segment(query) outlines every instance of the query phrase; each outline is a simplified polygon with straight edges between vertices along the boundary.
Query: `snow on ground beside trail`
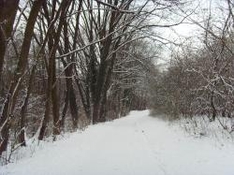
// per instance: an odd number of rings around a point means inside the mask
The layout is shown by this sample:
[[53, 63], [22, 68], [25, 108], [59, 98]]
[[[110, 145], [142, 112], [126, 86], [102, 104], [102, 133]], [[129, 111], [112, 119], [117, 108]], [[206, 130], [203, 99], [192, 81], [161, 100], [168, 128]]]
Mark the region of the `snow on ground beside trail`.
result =
[[96, 174], [105, 175], [189, 175], [234, 175], [234, 144], [218, 144], [206, 137], [196, 138], [187, 136], [179, 125], [172, 125], [164, 121], [157, 118], [149, 117], [149, 111], [133, 111], [129, 116], [109, 122], [103, 123], [88, 127], [84, 132], [77, 132], [72, 134], [68, 137], [53, 143], [49, 143], [41, 149], [36, 151], [31, 157], [26, 157], [15, 163], [10, 164], [6, 166], [0, 167], [0, 175], [98, 175]]
[[216, 142], [217, 146], [221, 146], [224, 144], [231, 143], [234, 147], [234, 127], [233, 129], [234, 124], [234, 120], [229, 118], [221, 117], [217, 117], [215, 121], [211, 122], [210, 121], [208, 117], [204, 116], [197, 116], [190, 118], [186, 118], [182, 117], [182, 118], [174, 122], [172, 122], [172, 124], [179, 125], [183, 128], [187, 135], [192, 136], [197, 138], [202, 137], [207, 137], [207, 139], [211, 139], [212, 142]]

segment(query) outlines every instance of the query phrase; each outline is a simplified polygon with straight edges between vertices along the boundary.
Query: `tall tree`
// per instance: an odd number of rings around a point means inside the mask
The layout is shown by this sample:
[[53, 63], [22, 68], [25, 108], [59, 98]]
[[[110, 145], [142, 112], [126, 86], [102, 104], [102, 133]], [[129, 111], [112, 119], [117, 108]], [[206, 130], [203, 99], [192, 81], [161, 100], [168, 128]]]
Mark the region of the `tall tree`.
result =
[[[49, 26], [51, 26], [52, 21], [54, 23], [49, 31], [48, 44], [48, 50], [49, 54], [48, 61], [48, 77], [47, 98], [46, 107], [44, 116], [40, 130], [39, 136], [39, 140], [43, 140], [49, 119], [50, 107], [52, 103], [53, 119], [53, 134], [57, 136], [60, 132], [60, 122], [58, 101], [56, 75], [56, 53], [58, 49], [58, 45], [60, 40], [60, 38], [65, 21], [66, 15], [69, 7], [71, 3], [71, 1], [63, 0], [60, 5], [58, 11], [56, 12], [57, 1], [53, 1], [52, 5], [51, 10], [52, 15], [50, 17], [50, 13], [47, 4], [45, 3], [43, 7], [46, 16], [45, 17]], [[58, 24], [57, 29], [55, 25], [54, 25], [56, 20], [58, 20]]]
[[20, 86], [22, 82], [23, 77], [25, 74], [26, 68], [28, 61], [28, 56], [30, 48], [31, 42], [31, 40], [33, 36], [34, 25], [36, 21], [39, 12], [43, 3], [43, 0], [39, 1], [34, 1], [30, 12], [25, 30], [23, 42], [21, 49], [19, 60], [16, 68], [14, 77], [11, 83], [9, 91], [5, 103], [4, 103], [0, 121], [1, 132], [0, 145], [0, 154], [1, 156], [2, 152], [6, 150], [9, 137], [9, 131], [10, 127], [11, 119], [13, 116], [14, 109]]
[[4, 63], [4, 59], [8, 41], [11, 39], [12, 35], [13, 27], [16, 16], [17, 11], [19, 2], [19, 0], [7, 0], [9, 1], [0, 0], [0, 83], [0, 92], [3, 87], [2, 76], [3, 67]]

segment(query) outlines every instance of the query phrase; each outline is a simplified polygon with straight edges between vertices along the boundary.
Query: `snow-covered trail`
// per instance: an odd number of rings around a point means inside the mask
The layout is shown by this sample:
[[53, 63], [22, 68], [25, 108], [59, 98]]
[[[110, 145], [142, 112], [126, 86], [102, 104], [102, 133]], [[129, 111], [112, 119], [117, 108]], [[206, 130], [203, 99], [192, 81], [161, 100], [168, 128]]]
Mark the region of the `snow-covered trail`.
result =
[[0, 167], [0, 175], [98, 175], [96, 174], [105, 175], [189, 175], [234, 175], [234, 145], [217, 146], [211, 142], [208, 138], [196, 139], [187, 137], [179, 127], [170, 127], [168, 123], [148, 116], [148, 111], [142, 111], [140, 112], [133, 112], [127, 117], [119, 119], [114, 121], [91, 126], [83, 132], [78, 132], [73, 134], [68, 138], [49, 144], [43, 149], [38, 151], [29, 158], [25, 158], [14, 164], [9, 164], [8, 166]]

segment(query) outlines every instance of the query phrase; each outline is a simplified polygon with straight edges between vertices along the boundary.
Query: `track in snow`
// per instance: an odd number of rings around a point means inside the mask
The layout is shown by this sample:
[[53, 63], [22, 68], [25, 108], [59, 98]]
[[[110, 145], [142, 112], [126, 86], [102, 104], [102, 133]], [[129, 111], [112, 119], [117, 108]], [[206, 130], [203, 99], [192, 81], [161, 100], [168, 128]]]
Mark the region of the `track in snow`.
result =
[[183, 132], [179, 127], [170, 127], [167, 122], [154, 118], [148, 116], [148, 111], [135, 112], [134, 111], [128, 116], [114, 121], [91, 126], [82, 133], [78, 132], [73, 134], [68, 138], [49, 144], [43, 149], [38, 151], [30, 158], [25, 158], [14, 164], [9, 164], [8, 166], [0, 167], [0, 175], [98, 175], [176, 175], [234, 175], [234, 148], [226, 146], [222, 147], [218, 147], [209, 142], [207, 138], [199, 139], [195, 139], [190, 137], [186, 137]]

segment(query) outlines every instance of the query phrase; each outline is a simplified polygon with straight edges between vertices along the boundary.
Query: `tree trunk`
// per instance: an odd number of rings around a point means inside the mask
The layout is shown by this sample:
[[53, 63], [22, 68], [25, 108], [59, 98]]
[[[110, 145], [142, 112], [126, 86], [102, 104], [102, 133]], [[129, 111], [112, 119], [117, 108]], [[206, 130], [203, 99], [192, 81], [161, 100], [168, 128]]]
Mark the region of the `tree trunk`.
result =
[[32, 69], [31, 74], [29, 80], [29, 84], [27, 89], [27, 93], [22, 107], [21, 109], [20, 116], [21, 116], [20, 127], [19, 142], [21, 145], [22, 146], [26, 146], [25, 135], [25, 120], [27, 112], [27, 108], [30, 95], [32, 90], [33, 84], [34, 75], [36, 70], [36, 65], [34, 65]]
[[[47, 6], [43, 6], [48, 23], [50, 24], [53, 20], [58, 19], [58, 14], [60, 14], [59, 23], [56, 31], [53, 26], [50, 34], [48, 44], [49, 50], [49, 54], [48, 61], [49, 59], [48, 74], [48, 81], [47, 100], [45, 113], [40, 130], [39, 140], [42, 140], [44, 136], [45, 132], [49, 119], [49, 112], [50, 106], [52, 107], [53, 117], [53, 135], [55, 136], [59, 134], [60, 134], [60, 124], [58, 96], [57, 92], [56, 71], [56, 52], [57, 52], [61, 34], [63, 26], [65, 22], [65, 19], [66, 13], [70, 4], [71, 4], [71, 0], [63, 0], [60, 5], [59, 10], [58, 10], [55, 18], [50, 19]], [[55, 9], [53, 9], [52, 13], [55, 13]]]
[[68, 107], [69, 103], [69, 99], [68, 95], [69, 97], [69, 93], [66, 89], [65, 96], [64, 107], [63, 107], [61, 119], [60, 123], [61, 129], [64, 129], [65, 121], [65, 119]]
[[[76, 129], [78, 125], [78, 108], [76, 100], [76, 98], [73, 85], [73, 79], [72, 79], [74, 67], [74, 63], [75, 61], [73, 57], [75, 56], [72, 56], [72, 62], [69, 56], [68, 58], [67, 56], [68, 64], [63, 58], [62, 61], [65, 71], [66, 80], [67, 94], [68, 101], [70, 105], [70, 110], [72, 118], [73, 125], [73, 129]], [[67, 21], [64, 21], [64, 48], [66, 53], [69, 52], [69, 43], [68, 28]]]
[[214, 103], [214, 92], [212, 92], [211, 95], [211, 100], [210, 98], [211, 101], [210, 102], [212, 110], [212, 116], [211, 121], [215, 121], [216, 116], [217, 114], [216, 109]]
[[51, 106], [50, 98], [47, 97], [50, 97], [51, 93], [51, 91], [48, 87], [47, 89], [47, 93], [46, 94], [47, 98], [45, 108], [45, 112], [43, 118], [42, 123], [39, 129], [38, 141], [39, 140], [43, 140], [44, 137], [46, 132], [47, 124], [48, 126], [50, 112]]
[[0, 0], [0, 80], [2, 79], [2, 75], [4, 60], [4, 58], [6, 50], [6, 46], [8, 41], [12, 34], [13, 27], [16, 15], [17, 10], [18, 8], [19, 0], [11, 0], [3, 1], [5, 0]]
[[[14, 80], [11, 84], [8, 94], [7, 100], [3, 107], [3, 111], [2, 116], [0, 120], [0, 127], [2, 128], [1, 132], [1, 136], [2, 136], [0, 140], [1, 143], [0, 148], [0, 155], [7, 149], [7, 145], [9, 137], [10, 122], [10, 116], [13, 116], [13, 112], [16, 100], [18, 96], [19, 87], [22, 82], [23, 76], [24, 76], [27, 63], [28, 59], [28, 56], [31, 44], [31, 40], [33, 35], [34, 25], [36, 21], [39, 12], [41, 8], [42, 4], [44, 0], [40, 0], [42, 1], [34, 1], [33, 5], [30, 12], [25, 31], [23, 43], [21, 49], [20, 57], [18, 62], [16, 71], [15, 72]], [[4, 127], [6, 123], [7, 127]]]

